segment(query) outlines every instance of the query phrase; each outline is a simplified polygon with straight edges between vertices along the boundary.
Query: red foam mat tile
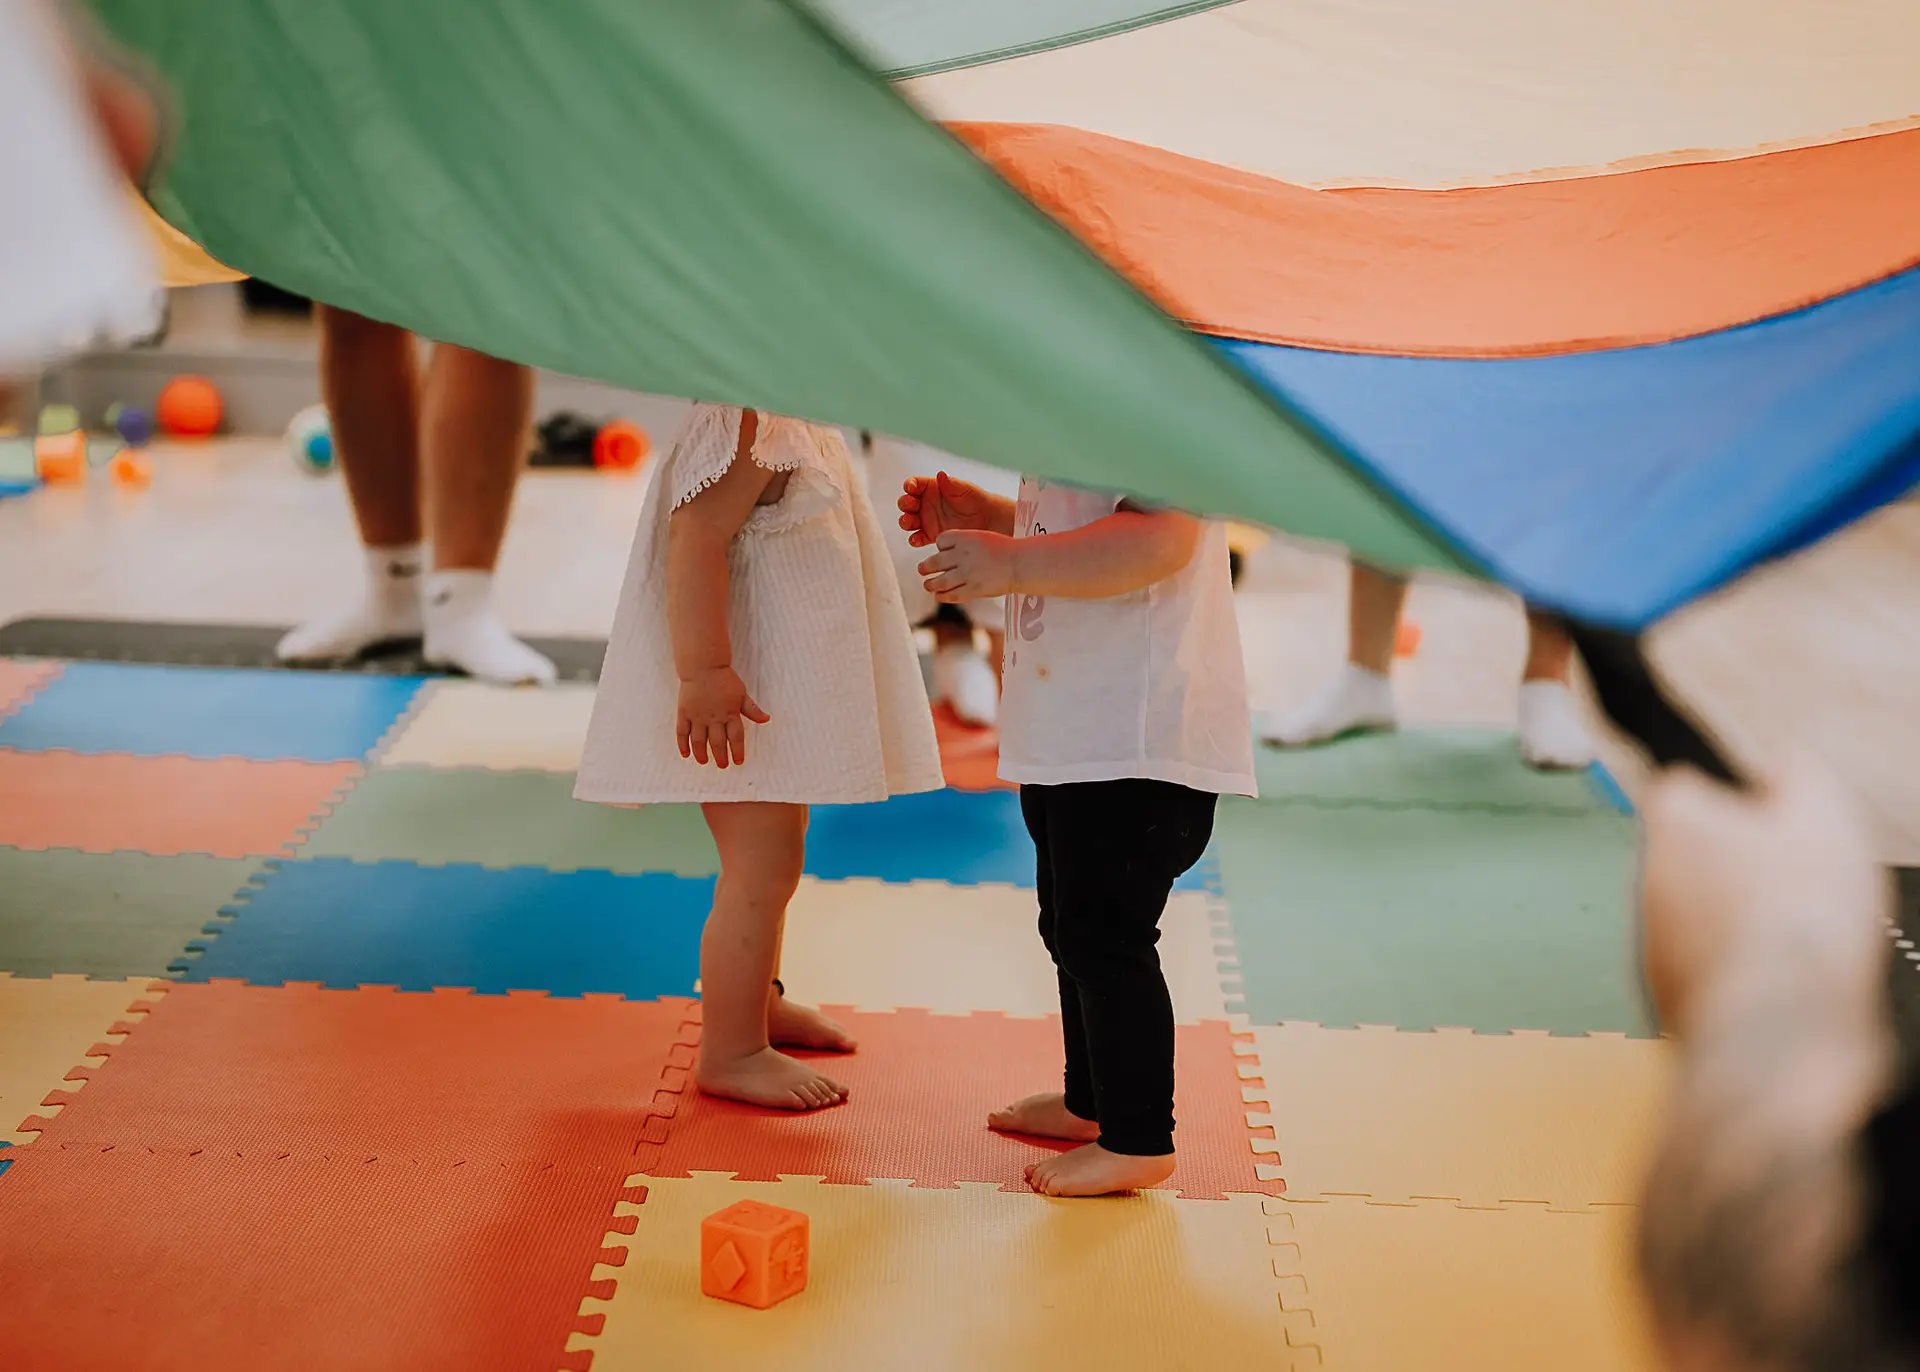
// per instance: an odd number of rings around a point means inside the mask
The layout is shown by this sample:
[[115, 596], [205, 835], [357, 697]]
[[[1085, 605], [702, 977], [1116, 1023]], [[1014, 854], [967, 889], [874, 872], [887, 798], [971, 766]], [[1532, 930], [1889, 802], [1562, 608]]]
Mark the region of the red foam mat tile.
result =
[[623, 1187], [620, 1171], [478, 1165], [419, 1167], [317, 1160], [34, 1148], [16, 1148], [0, 1196], [0, 1364], [36, 1372], [178, 1372], [251, 1368], [290, 1372], [347, 1367], [415, 1372], [551, 1372], [567, 1363], [566, 1341], [574, 1331], [593, 1332], [577, 1312], [595, 1263], [625, 1250], [602, 1250], [616, 1201], [644, 1197]]
[[944, 777], [948, 786], [963, 791], [1012, 790], [1017, 788], [999, 778], [997, 730], [991, 727], [981, 728], [962, 723], [945, 701], [933, 705], [933, 716]]
[[86, 1085], [50, 1099], [64, 1108], [21, 1126], [42, 1131], [37, 1148], [127, 1148], [429, 1163], [555, 1164], [632, 1171], [642, 1138], [658, 1132], [659, 1114], [672, 1109], [692, 1063], [696, 1030], [687, 1000], [636, 1002], [605, 995], [563, 1000], [539, 994], [406, 993], [382, 988], [326, 990], [310, 986], [257, 987], [217, 982], [176, 985], [121, 1045], [95, 1048], [108, 1062], [69, 1074]]
[[49, 661], [26, 661], [0, 657], [0, 717], [7, 715], [24, 703], [61, 672], [61, 664]]
[[0, 749], [0, 844], [26, 849], [73, 848], [90, 852], [137, 851], [163, 856], [194, 852], [232, 858], [276, 854], [310, 824], [314, 815], [361, 770], [358, 763], [263, 762], [236, 758], [207, 759]]
[[[836, 1108], [803, 1114], [766, 1110], [685, 1092], [663, 1136], [642, 1153], [642, 1170], [659, 1177], [683, 1177], [694, 1171], [734, 1172], [743, 1180], [770, 1180], [780, 1176], [824, 1176], [828, 1182], [863, 1183], [876, 1178], [905, 1179], [933, 1188], [978, 1181], [1024, 1190], [1023, 1167], [1060, 1145], [1003, 1135], [985, 1128], [986, 1113], [1021, 1096], [1058, 1084], [1062, 1065], [1059, 1020], [1012, 1018], [987, 1012], [955, 1017], [911, 1010], [865, 1014], [833, 1008], [861, 1045], [852, 1055], [814, 1055], [821, 1067], [850, 1088], [850, 1101]], [[1280, 1193], [1281, 1183], [1259, 1179], [1244, 1104], [1232, 1033], [1224, 1023], [1209, 1022], [1177, 1029], [1177, 1168], [1167, 1186], [1189, 1197], [1216, 1198], [1227, 1192]]]

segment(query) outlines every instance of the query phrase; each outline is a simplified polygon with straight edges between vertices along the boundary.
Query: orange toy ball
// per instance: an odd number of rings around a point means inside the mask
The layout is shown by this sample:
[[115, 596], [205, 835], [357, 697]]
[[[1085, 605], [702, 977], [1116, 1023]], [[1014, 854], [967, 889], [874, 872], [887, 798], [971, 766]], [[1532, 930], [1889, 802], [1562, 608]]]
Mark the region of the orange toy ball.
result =
[[613, 420], [600, 428], [595, 436], [592, 453], [595, 468], [618, 470], [632, 470], [637, 468], [650, 453], [650, 438], [645, 430], [625, 420]]
[[1418, 651], [1422, 638], [1422, 631], [1418, 624], [1409, 620], [1402, 620], [1396, 630], [1394, 650], [1397, 657], [1413, 657]]
[[156, 408], [156, 418], [163, 431], [175, 437], [206, 437], [218, 430], [223, 414], [223, 401], [217, 387], [205, 377], [186, 375], [171, 379], [161, 390]]

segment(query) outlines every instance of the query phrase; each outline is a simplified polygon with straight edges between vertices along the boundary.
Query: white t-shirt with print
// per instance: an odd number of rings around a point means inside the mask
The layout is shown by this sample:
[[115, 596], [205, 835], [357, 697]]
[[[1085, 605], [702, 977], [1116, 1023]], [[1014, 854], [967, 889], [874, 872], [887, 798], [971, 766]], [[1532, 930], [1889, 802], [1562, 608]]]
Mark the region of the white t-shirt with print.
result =
[[[1158, 779], [1217, 794], [1256, 795], [1250, 723], [1242, 656], [1233, 602], [1225, 525], [1206, 523], [1192, 559], [1182, 570], [1142, 590], [1101, 599], [1008, 596], [1003, 704], [999, 724], [999, 775], [1012, 783], [1055, 784], [1133, 778]], [[1072, 531], [1114, 513], [1124, 498], [1115, 494], [1022, 477], [1016, 510], [1015, 537]]]

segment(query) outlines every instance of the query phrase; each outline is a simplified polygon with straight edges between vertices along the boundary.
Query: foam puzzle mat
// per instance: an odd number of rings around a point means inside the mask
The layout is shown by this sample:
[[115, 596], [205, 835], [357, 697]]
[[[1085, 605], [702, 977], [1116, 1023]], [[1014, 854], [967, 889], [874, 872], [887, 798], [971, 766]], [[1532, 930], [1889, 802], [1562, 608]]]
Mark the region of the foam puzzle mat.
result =
[[[1634, 825], [1603, 778], [1526, 773], [1511, 738], [1483, 731], [1421, 732], [1260, 759], [1264, 799], [1223, 805], [1214, 847], [1169, 902], [1160, 947], [1177, 1011], [1178, 1168], [1166, 1186], [1133, 1197], [1059, 1202], [1030, 1194], [1021, 1172], [1047, 1145], [987, 1131], [986, 1111], [1057, 1080], [1061, 1053], [1053, 974], [1035, 929], [1033, 858], [1014, 793], [993, 778], [993, 734], [938, 721], [950, 789], [875, 805], [816, 809], [781, 967], [792, 994], [832, 1007], [860, 1041], [832, 1070], [853, 1089], [846, 1106], [800, 1117], [701, 1098], [689, 1079], [699, 1039], [698, 944], [718, 865], [697, 810], [605, 811], [570, 800], [592, 685], [513, 691], [420, 676], [22, 658], [0, 660], [0, 1365], [44, 1372], [197, 1369], [887, 1369], [1570, 1369], [1621, 1372], [1652, 1366], [1627, 1261], [1639, 1175], [1666, 1085], [1665, 1047], [1646, 1023], [1631, 959]], [[808, 1290], [765, 1312], [700, 1295], [699, 1220], [744, 1198], [805, 1211], [812, 1227]]]

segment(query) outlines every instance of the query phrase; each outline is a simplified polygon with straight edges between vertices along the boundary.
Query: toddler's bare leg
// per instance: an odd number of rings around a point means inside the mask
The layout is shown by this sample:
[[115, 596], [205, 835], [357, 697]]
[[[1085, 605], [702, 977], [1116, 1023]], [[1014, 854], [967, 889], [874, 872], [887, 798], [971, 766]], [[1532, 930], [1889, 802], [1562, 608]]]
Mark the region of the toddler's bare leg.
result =
[[780, 965], [779, 952], [784, 940], [784, 921], [776, 948], [774, 970], [776, 979], [769, 985], [767, 1015], [770, 1042], [776, 1046], [820, 1051], [853, 1052], [857, 1045], [851, 1034], [839, 1023], [815, 1008], [790, 1001], [777, 979]]
[[803, 863], [806, 811], [804, 806], [747, 802], [707, 804], [702, 808], [720, 854], [721, 870], [702, 942], [703, 1031], [695, 1080], [704, 1092], [775, 1108], [812, 1109], [839, 1103], [847, 1097], [847, 1088], [770, 1046], [768, 989], [773, 981], [786, 907], [797, 887]]

